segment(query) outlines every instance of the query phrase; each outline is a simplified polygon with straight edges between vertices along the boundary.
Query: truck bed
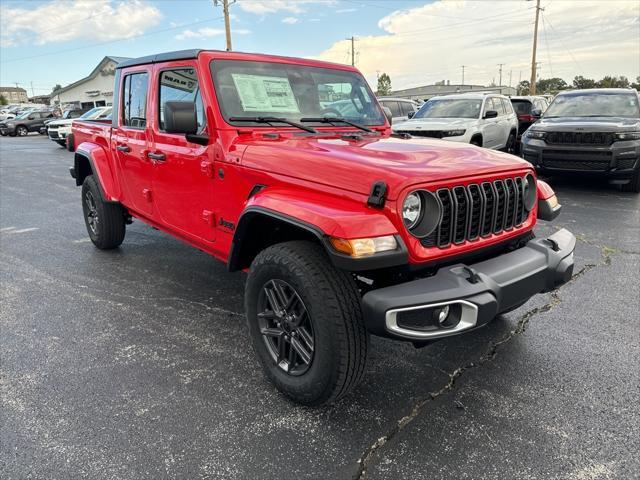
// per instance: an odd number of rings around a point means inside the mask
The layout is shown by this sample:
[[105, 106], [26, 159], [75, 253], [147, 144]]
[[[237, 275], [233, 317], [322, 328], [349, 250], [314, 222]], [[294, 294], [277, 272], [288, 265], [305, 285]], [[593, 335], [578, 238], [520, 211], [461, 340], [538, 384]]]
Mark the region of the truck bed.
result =
[[109, 146], [112, 128], [112, 120], [74, 120], [72, 123], [72, 131], [74, 142], [74, 149], [77, 149], [80, 144], [84, 142], [90, 142], [107, 147]]

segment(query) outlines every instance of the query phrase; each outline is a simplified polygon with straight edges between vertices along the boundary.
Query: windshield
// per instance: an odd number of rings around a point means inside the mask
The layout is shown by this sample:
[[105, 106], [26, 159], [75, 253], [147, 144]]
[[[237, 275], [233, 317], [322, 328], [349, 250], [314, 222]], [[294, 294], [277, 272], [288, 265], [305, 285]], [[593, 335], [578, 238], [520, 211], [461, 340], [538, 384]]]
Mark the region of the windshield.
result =
[[102, 107], [94, 107], [94, 108], [86, 112], [78, 118], [83, 119], [90, 119], [92, 118], [99, 112], [104, 108]]
[[[227, 122], [233, 124], [251, 125], [253, 122], [229, 122], [230, 117], [278, 117], [297, 122], [302, 118], [332, 116], [339, 117], [361, 125], [384, 125], [385, 118], [365, 80], [361, 75], [354, 72], [305, 66], [255, 61], [215, 60], [211, 65], [215, 88], [222, 114]], [[257, 126], [265, 124], [253, 123]]]
[[640, 110], [635, 93], [612, 93], [608, 94], [598, 93], [585, 93], [583, 94], [570, 94], [557, 96], [545, 113], [545, 117], [630, 117], [640, 117]]
[[423, 105], [413, 118], [479, 118], [482, 105], [482, 100], [477, 99], [431, 99]]

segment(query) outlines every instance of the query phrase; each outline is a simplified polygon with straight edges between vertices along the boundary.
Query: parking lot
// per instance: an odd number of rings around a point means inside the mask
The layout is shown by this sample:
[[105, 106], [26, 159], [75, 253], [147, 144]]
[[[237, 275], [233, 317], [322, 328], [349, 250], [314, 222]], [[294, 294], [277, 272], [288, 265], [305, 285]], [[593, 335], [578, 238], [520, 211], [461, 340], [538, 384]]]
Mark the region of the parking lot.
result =
[[251, 350], [243, 317], [244, 273], [227, 274], [225, 265], [137, 221], [130, 225], [122, 248], [100, 252], [90, 243], [83, 220], [79, 191], [67, 172], [73, 155], [41, 135], [0, 139], [0, 249], [1, 291], [0, 329], [1, 440], [0, 477], [6, 479], [45, 478], [135, 479], [148, 478], [285, 479], [560, 478], [580, 480], [638, 478], [640, 433], [640, 334], [638, 308], [640, 293], [640, 197], [599, 182], [550, 179], [565, 209], [555, 222], [538, 226], [539, 236], [567, 226], [578, 238], [575, 278], [555, 293], [540, 296], [475, 333], [446, 339], [423, 349], [374, 337], [364, 380], [354, 393], [330, 408], [310, 409], [291, 404], [266, 381]]

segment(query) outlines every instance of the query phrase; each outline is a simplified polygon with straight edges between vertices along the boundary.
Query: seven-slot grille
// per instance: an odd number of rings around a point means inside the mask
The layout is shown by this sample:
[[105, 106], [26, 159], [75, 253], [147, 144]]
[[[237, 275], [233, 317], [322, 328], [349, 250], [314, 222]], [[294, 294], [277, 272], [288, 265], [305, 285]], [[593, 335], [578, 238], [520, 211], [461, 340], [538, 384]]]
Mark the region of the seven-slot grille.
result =
[[528, 213], [525, 209], [523, 198], [526, 181], [521, 176], [502, 180], [439, 189], [435, 193], [442, 210], [442, 218], [439, 224], [431, 234], [421, 239], [421, 244], [426, 247], [437, 246], [444, 249], [452, 244], [457, 244], [510, 230], [521, 225], [528, 218]]
[[614, 138], [613, 133], [607, 132], [548, 132], [545, 138], [546, 143], [559, 145], [563, 144], [584, 145], [612, 145]]

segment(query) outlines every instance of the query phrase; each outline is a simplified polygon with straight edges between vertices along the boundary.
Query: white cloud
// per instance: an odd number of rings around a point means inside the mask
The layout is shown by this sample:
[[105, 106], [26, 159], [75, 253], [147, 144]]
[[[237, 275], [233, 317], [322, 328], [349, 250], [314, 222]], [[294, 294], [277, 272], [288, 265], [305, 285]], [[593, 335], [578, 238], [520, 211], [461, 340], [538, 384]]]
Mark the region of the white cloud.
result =
[[293, 25], [294, 24], [299, 23], [300, 20], [296, 17], [286, 17], [282, 19], [282, 23]]
[[336, 0], [238, 0], [237, 5], [244, 11], [255, 14], [264, 15], [284, 11], [295, 14], [299, 14], [305, 11], [304, 6], [312, 4], [334, 4]]
[[[158, 24], [162, 16], [159, 10], [144, 0], [135, 0], [128, 2], [114, 2], [110, 0], [54, 0], [43, 4], [39, 4], [33, 8], [12, 7], [4, 5], [0, 7], [0, 42], [4, 48], [24, 44], [34, 44], [39, 45], [83, 39], [97, 41], [105, 41], [128, 38], [142, 34], [148, 28]], [[22, 1], [22, 6], [29, 3]]]
[[[195, 30], [187, 29], [182, 32], [174, 37], [174, 38], [178, 40], [211, 38], [212, 37], [223, 35], [225, 34], [225, 30], [216, 28], [205, 27]], [[246, 29], [233, 29], [233, 34], [243, 35], [251, 33], [251, 31]]]
[[341, 14], [344, 13], [351, 13], [359, 10], [356, 8], [342, 8], [344, 9], [339, 9], [335, 10], [335, 13]]
[[[498, 82], [498, 63], [503, 63], [503, 84], [508, 84], [510, 71], [512, 85], [516, 84], [521, 74], [523, 80], [529, 79], [534, 15], [533, 3], [518, 1], [484, 2], [465, 0], [438, 0], [423, 6], [394, 12], [381, 19], [377, 25], [386, 33], [380, 35], [361, 37], [355, 43], [359, 54], [357, 64], [370, 81], [375, 79], [376, 71], [389, 73], [394, 89], [429, 84], [445, 79], [457, 84], [461, 79], [461, 65], [465, 65], [465, 83], [488, 84], [494, 79]], [[540, 19], [537, 61], [542, 62], [540, 73], [541, 77], [559, 76], [569, 82], [577, 75], [598, 79], [605, 75], [624, 75], [634, 80], [640, 73], [640, 3], [635, 1], [613, 0], [582, 0], [577, 8], [577, 2], [548, 2]], [[315, 58], [337, 62], [346, 62], [346, 53], [350, 48], [350, 42], [338, 41]]]

